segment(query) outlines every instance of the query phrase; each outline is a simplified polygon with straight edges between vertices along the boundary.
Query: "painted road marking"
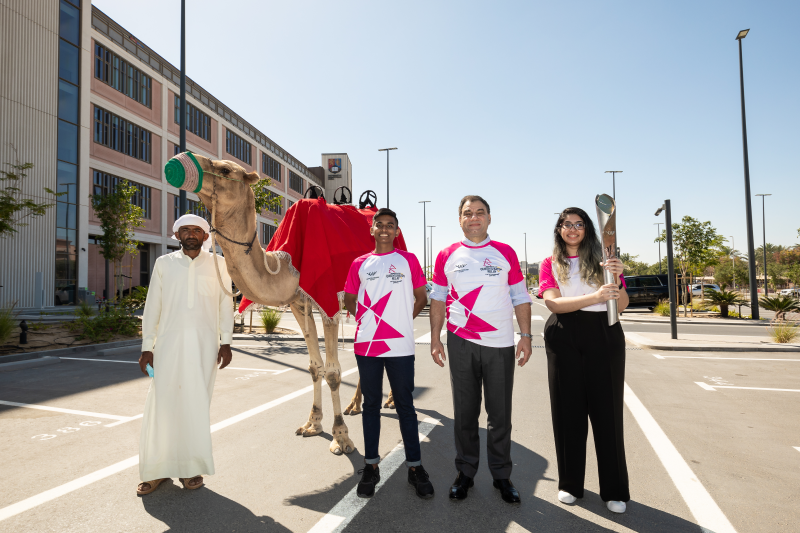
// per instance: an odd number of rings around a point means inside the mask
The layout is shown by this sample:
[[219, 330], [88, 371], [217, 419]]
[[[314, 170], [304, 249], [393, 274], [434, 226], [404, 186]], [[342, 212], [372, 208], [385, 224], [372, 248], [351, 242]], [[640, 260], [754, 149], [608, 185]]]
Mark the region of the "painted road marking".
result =
[[227, 367], [221, 370], [229, 369], [234, 370], [252, 371], [261, 372], [270, 372], [274, 375], [282, 374], [294, 369], [288, 368], [283, 370], [261, 369], [248, 368], [236, 367]]
[[800, 452], [800, 447], [792, 447], [795, 449], [799, 452]]
[[134, 364], [138, 364], [138, 361], [122, 361], [118, 360], [96, 359], [81, 358], [65, 357], [59, 357], [60, 359], [65, 360], [75, 360], [82, 361], [99, 362], [122, 363]]
[[[415, 339], [415, 344], [430, 344], [431, 342], [431, 332], [429, 332]], [[443, 330], [441, 333], [440, 338], [446, 334], [447, 333]]]
[[544, 319], [542, 316], [536, 315], [532, 315], [531, 319], [534, 321], [544, 321]]
[[[272, 375], [277, 375], [292, 370], [292, 368], [282, 370], [264, 369], [245, 368], [237, 367], [226, 367], [226, 369], [247, 371], [270, 372], [274, 374]], [[77, 360], [81, 361], [102, 362], [121, 363], [138, 364], [138, 361], [123, 361], [115, 360], [95, 359], [77, 358], [61, 357], [61, 359]]]
[[660, 359], [665, 359], [665, 357], [658, 354], [652, 354], [655, 358]]
[[[310, 529], [308, 533], [337, 533], [343, 531], [352, 520], [368, 503], [370, 500], [357, 497], [357, 486], [354, 486], [315, 526]], [[381, 479], [375, 487], [376, 493], [400, 466], [405, 460], [404, 447], [401, 441], [380, 463]], [[419, 438], [421, 443], [435, 426], [440, 425], [438, 419], [426, 418], [419, 423]]]
[[624, 388], [624, 401], [639, 425], [676, 486], [699, 526], [716, 533], [735, 533], [735, 530], [716, 503], [653, 417], [634, 393], [626, 382]]
[[[87, 475], [16, 503], [0, 509], [0, 522], [4, 520], [48, 502], [137, 465], [140, 457], [137, 455]], [[246, 419], [312, 391], [315, 386], [311, 385], [267, 403], [249, 410], [211, 426], [212, 433]], [[341, 377], [345, 377], [358, 371], [357, 367], [341, 373]], [[322, 386], [328, 385], [323, 379]]]
[[4, 401], [0, 401], [0, 405], [5, 405], [15, 407], [21, 407], [33, 409], [79, 415], [96, 418], [103, 418], [115, 420], [124, 420], [129, 417], [113, 415], [67, 409], [31, 404], [12, 402]]
[[673, 358], [692, 359], [700, 359], [723, 360], [757, 361], [773, 361], [796, 362], [800, 362], [800, 359], [769, 358], [750, 358], [728, 357], [695, 356], [663, 356], [656, 354], [651, 354], [655, 357], [659, 359]]
[[748, 387], [735, 386], [721, 385], [714, 385], [712, 386], [702, 382], [694, 382], [705, 389], [713, 391], [720, 388], [727, 389], [757, 390], [767, 391], [788, 392], [800, 392], [800, 389], [790, 389], [770, 388]]
[[104, 426], [105, 427], [114, 427], [131, 421], [139, 419], [143, 417], [143, 414], [139, 414], [132, 417], [129, 417], [123, 420], [120, 420]]

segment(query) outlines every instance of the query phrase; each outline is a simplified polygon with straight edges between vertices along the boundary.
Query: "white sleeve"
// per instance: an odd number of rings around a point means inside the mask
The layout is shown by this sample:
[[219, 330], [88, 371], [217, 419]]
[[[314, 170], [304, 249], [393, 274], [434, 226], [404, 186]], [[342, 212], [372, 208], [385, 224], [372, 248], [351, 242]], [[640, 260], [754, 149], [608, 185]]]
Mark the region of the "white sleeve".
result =
[[156, 261], [154, 267], [154, 271], [150, 281], [143, 314], [142, 327], [142, 346], [141, 351], [144, 352], [153, 350], [155, 343], [162, 310], [162, 280], [161, 267], [164, 261]]

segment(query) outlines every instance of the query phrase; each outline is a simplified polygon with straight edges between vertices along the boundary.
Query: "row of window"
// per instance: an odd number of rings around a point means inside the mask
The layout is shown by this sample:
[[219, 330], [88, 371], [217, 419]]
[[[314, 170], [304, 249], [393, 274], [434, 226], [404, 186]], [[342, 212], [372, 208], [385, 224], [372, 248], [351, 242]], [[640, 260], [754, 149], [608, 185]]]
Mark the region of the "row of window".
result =
[[281, 182], [281, 165], [279, 162], [265, 154], [262, 153], [262, 172], [268, 176], [273, 180], [277, 182]]
[[271, 191], [267, 191], [267, 195], [269, 199], [275, 201], [269, 208], [269, 211], [278, 215], [282, 215], [283, 213], [282, 205], [281, 196]]
[[149, 163], [151, 162], [151, 133], [147, 130], [114, 114], [99, 107], [95, 106], [94, 119], [94, 141], [117, 151]]
[[173, 209], [174, 221], [184, 214], [190, 213], [208, 219], [209, 217], [209, 213], [201, 203], [187, 198], [186, 201], [187, 209], [185, 213], [180, 213], [180, 198], [177, 196], [173, 196]]
[[[128, 181], [120, 177], [95, 170], [93, 172], [93, 195], [104, 196], [114, 191], [117, 185], [123, 181]], [[144, 218], [148, 219], [152, 219], [152, 188], [147, 186], [133, 182], [131, 182], [137, 189], [131, 199], [131, 203], [142, 208], [144, 213]]]
[[152, 83], [151, 78], [102, 45], [95, 43], [95, 77], [127, 96], [147, 107], [152, 107]]
[[231, 131], [226, 129], [226, 152], [251, 166], [251, 145], [246, 141]]
[[[206, 114], [187, 101], [186, 106], [187, 114], [186, 129], [191, 132], [209, 142], [211, 141], [211, 118]], [[174, 96], [174, 122], [180, 125], [180, 96]]]
[[290, 170], [289, 173], [289, 188], [301, 194], [303, 194], [302, 186], [303, 182], [300, 176], [294, 172]]
[[278, 228], [274, 226], [264, 223], [262, 223], [261, 240], [264, 245], [268, 245], [276, 233]]

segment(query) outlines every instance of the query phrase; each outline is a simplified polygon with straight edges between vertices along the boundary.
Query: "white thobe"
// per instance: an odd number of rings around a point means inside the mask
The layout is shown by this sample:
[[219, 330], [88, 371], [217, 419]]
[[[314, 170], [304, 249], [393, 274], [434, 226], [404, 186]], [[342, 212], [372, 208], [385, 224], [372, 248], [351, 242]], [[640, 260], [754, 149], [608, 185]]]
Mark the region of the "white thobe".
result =
[[[140, 441], [139, 464], [140, 480], [147, 481], [163, 478], [189, 477], [214, 474], [210, 425], [210, 403], [216, 376], [219, 344], [231, 344], [233, 321], [233, 300], [222, 291], [215, 271], [213, 254], [203, 251], [193, 261], [180, 250], [156, 259], [145, 305], [142, 328], [142, 351], [154, 352], [154, 374], [145, 403]], [[232, 287], [223, 257], [218, 257], [220, 274], [227, 290]]]

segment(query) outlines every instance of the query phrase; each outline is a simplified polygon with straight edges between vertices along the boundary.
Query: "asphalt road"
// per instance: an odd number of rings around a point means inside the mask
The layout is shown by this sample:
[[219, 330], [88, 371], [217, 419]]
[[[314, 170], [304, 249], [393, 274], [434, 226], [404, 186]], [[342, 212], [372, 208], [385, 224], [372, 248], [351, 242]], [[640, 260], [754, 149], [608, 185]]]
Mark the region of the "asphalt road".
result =
[[[0, 405], [0, 467], [3, 489], [0, 493], [0, 531], [106, 532], [111, 531], [310, 531], [403, 531], [582, 531], [701, 532], [698, 520], [717, 533], [726, 519], [735, 531], [793, 531], [800, 516], [800, 450], [800, 354], [681, 352], [658, 354], [629, 346], [626, 381], [638, 403], [626, 396], [625, 430], [632, 499], [624, 516], [608, 512], [600, 499], [593, 448], [590, 435], [585, 498], [570, 507], [559, 503], [544, 350], [540, 335], [548, 312], [534, 304], [534, 353], [529, 365], [517, 369], [515, 376], [512, 456], [515, 464], [512, 479], [523, 497], [522, 506], [508, 506], [500, 498], [483, 463], [467, 501], [449, 502], [446, 493], [455, 476], [450, 374], [431, 362], [428, 344], [417, 344], [416, 402], [419, 418], [438, 422], [419, 425], [426, 433], [421, 455], [437, 492], [434, 500], [420, 501], [407, 483], [405, 466], [392, 470], [400, 437], [395, 411], [384, 410], [381, 448], [384, 484], [372, 499], [353, 502], [352, 493], [364, 458], [360, 416], [345, 417], [357, 450], [346, 457], [329, 453], [330, 433], [310, 438], [295, 437], [294, 430], [306, 421], [311, 405], [307, 353], [303, 343], [236, 341], [232, 367], [218, 373], [211, 413], [216, 472], [199, 491], [185, 491], [176, 479], [145, 498], [135, 496], [140, 418], [149, 382], [134, 363], [137, 353], [87, 360], [65, 360], [60, 364], [0, 374], [0, 400], [74, 411], [66, 412]], [[694, 333], [756, 335], [757, 326], [696, 326]], [[710, 517], [697, 510], [700, 484], [721, 512]], [[356, 388], [358, 373], [345, 376], [341, 390], [344, 405]], [[329, 432], [333, 419], [329, 389], [323, 388], [324, 426]], [[351, 350], [339, 353], [345, 373], [356, 366]], [[660, 331], [663, 325], [623, 324], [630, 331]], [[417, 339], [429, 332], [427, 317], [415, 320]], [[687, 472], [697, 481], [680, 481]], [[664, 439], [675, 448], [671, 456]]]

